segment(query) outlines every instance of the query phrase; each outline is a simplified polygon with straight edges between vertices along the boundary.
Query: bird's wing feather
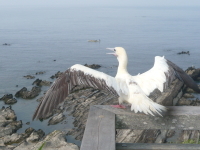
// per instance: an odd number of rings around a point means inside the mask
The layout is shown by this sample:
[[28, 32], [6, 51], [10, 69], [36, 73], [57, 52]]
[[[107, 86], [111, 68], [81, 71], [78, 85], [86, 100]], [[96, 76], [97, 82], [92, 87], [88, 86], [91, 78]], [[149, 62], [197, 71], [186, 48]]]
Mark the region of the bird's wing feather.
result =
[[52, 110], [56, 108], [65, 98], [71, 92], [72, 88], [76, 85], [82, 85], [89, 86], [95, 88], [107, 90], [109, 92], [115, 95], [118, 95], [119, 91], [118, 85], [115, 79], [115, 78], [103, 73], [89, 68], [78, 64], [73, 66], [64, 72], [64, 74], [59, 77], [51, 86], [44, 96], [42, 100], [38, 106], [33, 116], [33, 119], [41, 119], [47, 117], [48, 117]]
[[128, 84], [129, 92], [129, 97], [128, 101], [131, 105], [131, 110], [135, 112], [135, 113], [140, 112], [144, 112], [146, 114], [150, 114], [154, 116], [154, 114], [158, 114], [162, 116], [161, 113], [162, 111], [166, 111], [166, 109], [165, 107], [154, 102], [149, 98], [148, 98], [139, 85], [135, 82], [134, 78], [130, 78], [126, 80], [127, 86]]
[[175, 73], [173, 69], [174, 68], [169, 67], [167, 63], [165, 58], [163, 57], [156, 56], [155, 59], [154, 65], [151, 69], [146, 72], [136, 76], [133, 76], [134, 79], [144, 92], [148, 97], [152, 91], [153, 92], [155, 89], [159, 89], [162, 92], [168, 87], [175, 78]]
[[191, 88], [197, 92], [200, 92], [200, 90], [198, 86], [192, 78], [186, 73], [182, 69], [172, 62], [168, 60], [167, 61], [167, 65], [168, 63], [169, 67], [173, 68], [175, 70], [176, 74], [175, 74], [178, 79], [184, 82], [187, 86]]
[[188, 86], [198, 92], [200, 91], [200, 90], [197, 85], [190, 76], [185, 73], [182, 69], [170, 61], [164, 58], [165, 57], [156, 56], [155, 59], [154, 65], [151, 69], [146, 72], [133, 77], [135, 81], [140, 86], [144, 93], [148, 96], [156, 89], [160, 90], [162, 92], [169, 87], [173, 80], [177, 78], [183, 82]]

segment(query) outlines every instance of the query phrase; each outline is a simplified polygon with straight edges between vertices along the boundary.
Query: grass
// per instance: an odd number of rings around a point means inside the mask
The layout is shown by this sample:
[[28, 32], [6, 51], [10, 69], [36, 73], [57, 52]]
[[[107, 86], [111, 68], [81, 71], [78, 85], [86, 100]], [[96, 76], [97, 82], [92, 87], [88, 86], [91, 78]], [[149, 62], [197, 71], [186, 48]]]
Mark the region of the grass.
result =
[[42, 150], [46, 143], [44, 142], [39, 148], [38, 150]]
[[191, 139], [189, 140], [183, 141], [182, 144], [200, 144], [200, 141], [197, 142], [197, 141]]

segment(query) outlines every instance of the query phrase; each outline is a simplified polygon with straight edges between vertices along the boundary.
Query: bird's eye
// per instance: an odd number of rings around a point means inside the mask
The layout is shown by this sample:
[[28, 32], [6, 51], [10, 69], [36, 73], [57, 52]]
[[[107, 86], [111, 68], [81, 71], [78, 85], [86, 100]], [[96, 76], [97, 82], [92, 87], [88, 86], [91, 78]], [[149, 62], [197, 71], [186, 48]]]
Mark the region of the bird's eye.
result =
[[115, 48], [114, 51], [116, 51]]

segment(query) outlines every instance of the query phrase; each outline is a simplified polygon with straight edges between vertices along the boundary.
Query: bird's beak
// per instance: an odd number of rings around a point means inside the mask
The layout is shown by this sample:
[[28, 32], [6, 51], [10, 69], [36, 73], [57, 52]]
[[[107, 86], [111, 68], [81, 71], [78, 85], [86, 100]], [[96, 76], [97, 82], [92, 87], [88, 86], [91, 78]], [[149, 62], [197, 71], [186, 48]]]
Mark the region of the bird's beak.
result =
[[114, 48], [105, 48], [112, 51], [115, 53], [107, 53], [105, 54], [110, 54], [116, 56], [117, 58], [117, 55], [114, 50]]

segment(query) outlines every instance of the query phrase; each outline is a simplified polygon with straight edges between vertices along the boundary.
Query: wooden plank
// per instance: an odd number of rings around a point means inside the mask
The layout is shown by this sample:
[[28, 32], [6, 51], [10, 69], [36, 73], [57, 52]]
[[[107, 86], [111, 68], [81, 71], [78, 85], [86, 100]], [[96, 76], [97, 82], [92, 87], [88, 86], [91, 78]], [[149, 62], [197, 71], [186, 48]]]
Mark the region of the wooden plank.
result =
[[112, 113], [116, 114], [116, 129], [134, 129], [138, 130], [147, 129], [158, 129], [165, 130], [169, 129], [182, 130], [200, 130], [200, 125], [199, 127], [200, 121], [200, 107], [198, 106], [171, 106], [166, 108], [168, 108], [168, 112], [161, 117], [162, 116], [156, 116], [146, 115], [141, 113], [137, 113], [137, 114], [129, 110], [131, 109], [119, 109], [104, 105], [96, 105], [96, 107], [112, 112]]
[[200, 145], [198, 144], [163, 144], [147, 143], [117, 143], [116, 146], [116, 150], [200, 150]]
[[116, 149], [115, 138], [115, 114], [111, 112], [105, 110], [94, 106], [91, 106], [90, 109], [83, 138], [80, 150], [114, 150]]

